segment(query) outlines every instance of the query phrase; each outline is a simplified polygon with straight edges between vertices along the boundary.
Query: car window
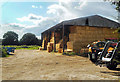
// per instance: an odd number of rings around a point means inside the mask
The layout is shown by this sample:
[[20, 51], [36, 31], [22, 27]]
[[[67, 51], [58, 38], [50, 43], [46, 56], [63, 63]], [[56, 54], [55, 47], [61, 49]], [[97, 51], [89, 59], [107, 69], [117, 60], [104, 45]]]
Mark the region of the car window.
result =
[[99, 42], [95, 45], [98, 47], [104, 47], [105, 46], [105, 42]]

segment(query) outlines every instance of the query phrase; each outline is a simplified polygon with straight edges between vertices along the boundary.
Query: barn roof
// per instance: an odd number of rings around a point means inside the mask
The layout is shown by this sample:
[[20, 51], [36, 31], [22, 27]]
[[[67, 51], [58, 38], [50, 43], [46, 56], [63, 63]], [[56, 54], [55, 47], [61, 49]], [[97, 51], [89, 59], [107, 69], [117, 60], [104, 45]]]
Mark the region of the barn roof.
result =
[[61, 28], [64, 24], [64, 26], [69, 25], [74, 26], [72, 25], [85, 26], [90, 26], [99, 27], [103, 27], [116, 28], [120, 27], [120, 23], [114, 21], [107, 18], [103, 17], [99, 15], [94, 15], [92, 16], [84, 17], [70, 20], [64, 21], [54, 26], [43, 32], [43, 33], [54, 29]]

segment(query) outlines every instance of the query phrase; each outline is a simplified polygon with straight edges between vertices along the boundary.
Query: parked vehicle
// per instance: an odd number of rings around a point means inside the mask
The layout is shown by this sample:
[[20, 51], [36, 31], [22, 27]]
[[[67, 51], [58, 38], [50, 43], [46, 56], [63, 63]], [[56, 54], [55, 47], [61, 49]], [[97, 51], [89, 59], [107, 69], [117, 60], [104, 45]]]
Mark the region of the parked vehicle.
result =
[[107, 65], [105, 66], [109, 69], [115, 69], [116, 68], [119, 63], [120, 65], [120, 42], [117, 43], [109, 41], [105, 44], [105, 46], [101, 54], [100, 55], [100, 56], [97, 61], [96, 64], [102, 66], [103, 65]]
[[17, 48], [14, 47], [3, 47], [4, 50], [6, 48], [7, 50], [7, 54], [11, 54], [11, 52], [14, 53], [14, 50]]
[[88, 45], [87, 47], [89, 48], [88, 54], [88, 58], [93, 62], [96, 62], [99, 56], [98, 53], [102, 52], [102, 51], [104, 48], [105, 42], [103, 41], [96, 41], [98, 42], [93, 42], [93, 43]]

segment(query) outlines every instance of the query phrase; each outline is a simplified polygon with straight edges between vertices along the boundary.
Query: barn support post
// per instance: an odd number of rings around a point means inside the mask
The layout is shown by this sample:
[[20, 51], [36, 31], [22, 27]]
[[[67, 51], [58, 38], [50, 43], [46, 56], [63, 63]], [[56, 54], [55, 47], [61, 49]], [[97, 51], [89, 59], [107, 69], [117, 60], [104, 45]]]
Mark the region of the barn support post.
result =
[[63, 53], [64, 51], [64, 44], [65, 40], [64, 35], [65, 35], [64, 26], [64, 22], [63, 25]]
[[56, 39], [55, 32], [56, 34], [56, 29], [54, 29], [54, 52], [56, 52]]
[[41, 40], [43, 43], [43, 34], [41, 34]]
[[49, 40], [48, 38], [48, 42], [50, 42], [51, 32], [49, 31], [48, 36]]
[[43, 42], [43, 32], [41, 35], [41, 44], [42, 42], [41, 46], [44, 47], [42, 46]]

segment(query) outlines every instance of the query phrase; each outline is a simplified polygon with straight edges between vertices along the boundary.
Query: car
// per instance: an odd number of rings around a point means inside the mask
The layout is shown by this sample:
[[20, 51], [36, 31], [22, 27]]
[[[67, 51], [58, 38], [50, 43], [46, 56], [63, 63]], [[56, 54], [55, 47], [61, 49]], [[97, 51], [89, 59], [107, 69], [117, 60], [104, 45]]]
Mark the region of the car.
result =
[[89, 48], [88, 52], [88, 56], [89, 60], [93, 61], [91, 62], [96, 62], [96, 60], [97, 60], [99, 56], [98, 53], [101, 53], [104, 48], [105, 42], [103, 41], [95, 41], [97, 42], [93, 42], [93, 43], [88, 45], [87, 47]]

